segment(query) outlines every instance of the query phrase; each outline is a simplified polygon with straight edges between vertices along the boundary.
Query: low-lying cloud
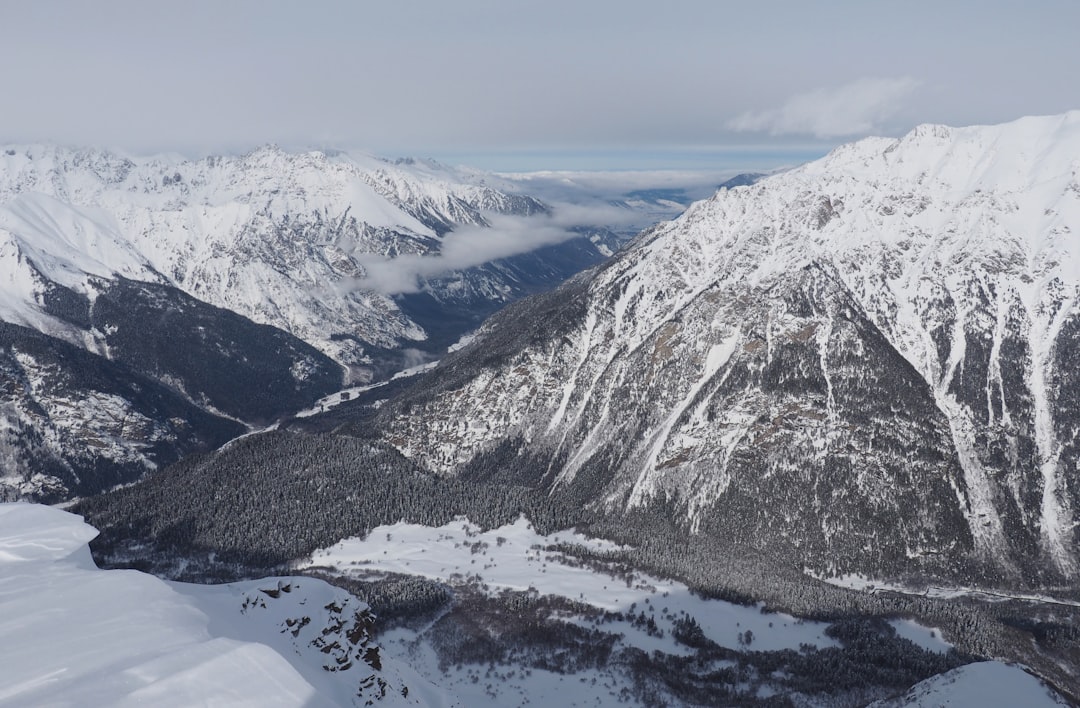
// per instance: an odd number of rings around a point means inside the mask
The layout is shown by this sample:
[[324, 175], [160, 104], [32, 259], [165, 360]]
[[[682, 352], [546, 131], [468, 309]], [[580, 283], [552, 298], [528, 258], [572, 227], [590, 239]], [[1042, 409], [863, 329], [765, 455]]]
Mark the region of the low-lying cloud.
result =
[[773, 135], [796, 134], [808, 134], [822, 139], [867, 134], [880, 130], [881, 124], [902, 108], [904, 101], [921, 83], [910, 77], [894, 78], [865, 78], [833, 89], [821, 89], [792, 96], [782, 107], [760, 111], [748, 111], [729, 121], [727, 127], [738, 132], [767, 132]]
[[490, 226], [462, 226], [445, 236], [440, 252], [424, 255], [410, 254], [389, 258], [372, 254], [357, 255], [357, 259], [366, 270], [367, 276], [351, 284], [391, 295], [418, 291], [423, 281], [454, 271], [462, 270], [562, 242], [583, 235], [573, 227], [604, 225], [609, 227], [630, 216], [624, 211], [609, 205], [588, 206], [567, 204], [556, 207], [551, 214], [526, 217], [495, 215], [487, 216]]

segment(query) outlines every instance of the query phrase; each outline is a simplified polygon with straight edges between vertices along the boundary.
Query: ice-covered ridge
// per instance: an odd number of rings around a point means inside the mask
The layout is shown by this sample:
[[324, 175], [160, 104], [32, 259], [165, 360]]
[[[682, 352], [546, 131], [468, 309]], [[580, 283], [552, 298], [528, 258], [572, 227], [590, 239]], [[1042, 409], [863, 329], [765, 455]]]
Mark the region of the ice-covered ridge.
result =
[[970, 193], [980, 190], [1007, 192], [1027, 191], [1048, 181], [1072, 174], [1076, 167], [1080, 145], [1080, 110], [1058, 115], [1025, 117], [1005, 124], [960, 127], [926, 124], [917, 127], [898, 140], [871, 138], [839, 147], [823, 159], [810, 163], [794, 172], [811, 176], [826, 176], [844, 173], [859, 179], [879, 180], [884, 176], [929, 185], [942, 192]]

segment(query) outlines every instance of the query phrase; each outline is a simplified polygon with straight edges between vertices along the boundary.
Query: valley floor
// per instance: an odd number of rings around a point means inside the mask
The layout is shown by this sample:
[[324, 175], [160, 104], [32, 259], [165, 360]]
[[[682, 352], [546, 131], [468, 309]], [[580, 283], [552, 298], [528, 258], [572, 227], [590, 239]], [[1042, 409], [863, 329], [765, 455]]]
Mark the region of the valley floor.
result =
[[[858, 705], [885, 698], [888, 705], [1061, 706], [1066, 702], [1020, 668], [995, 662], [966, 663], [934, 629], [899, 619], [884, 623], [815, 622], [698, 596], [683, 584], [641, 573], [614, 559], [620, 547], [570, 531], [540, 535], [524, 520], [485, 532], [462, 517], [438, 528], [399, 522], [317, 552], [297, 570], [334, 575], [336, 582], [368, 593], [381, 586], [385, 616], [375, 620], [364, 600], [310, 576], [275, 577], [211, 586], [169, 582], [132, 570], [101, 571], [95, 567], [86, 545], [98, 532], [74, 515], [49, 507], [22, 503], [0, 506], [0, 706], [88, 706], [228, 704], [258, 706], [411, 705], [457, 707], [524, 705]], [[870, 681], [876, 646], [888, 662], [887, 678]], [[424, 593], [440, 599], [420, 612], [400, 611]]]
[[[904, 688], [877, 686], [824, 689], [808, 677], [821, 670], [815, 664], [840, 657], [852, 638], [826, 622], [815, 622], [766, 611], [762, 605], [747, 606], [701, 597], [683, 584], [638, 572], [619, 562], [596, 560], [621, 550], [617, 545], [569, 531], [540, 536], [525, 519], [487, 532], [463, 518], [437, 528], [401, 523], [378, 527], [364, 538], [352, 538], [316, 552], [298, 569], [327, 573], [360, 584], [407, 576], [423, 578], [450, 588], [456, 601], [419, 623], [398, 623], [379, 638], [384, 651], [463, 700], [465, 706], [544, 705], [676, 704], [858, 705], [892, 695], [890, 705], [925, 705], [927, 701], [966, 701], [980, 696], [979, 705], [1065, 705], [1047, 687], [1017, 667], [993, 661], [967, 665], [922, 682], [903, 698]], [[892, 648], [942, 660], [954, 654], [939, 630], [905, 619], [890, 620], [880, 639]], [[531, 636], [507, 626], [507, 620], [534, 627]], [[997, 702], [985, 700], [990, 686], [1003, 687]], [[604, 646], [602, 661], [581, 645]]]

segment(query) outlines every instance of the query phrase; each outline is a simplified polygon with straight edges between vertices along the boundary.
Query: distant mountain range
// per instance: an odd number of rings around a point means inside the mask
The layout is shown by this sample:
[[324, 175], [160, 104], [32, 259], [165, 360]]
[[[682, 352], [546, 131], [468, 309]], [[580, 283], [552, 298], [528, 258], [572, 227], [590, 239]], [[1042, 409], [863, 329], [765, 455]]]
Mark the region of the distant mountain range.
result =
[[[488, 180], [515, 187], [498, 177], [417, 160], [388, 161], [365, 155], [289, 153], [270, 146], [246, 155], [189, 160], [173, 156], [131, 158], [104, 151], [35, 145], [0, 148], [0, 321], [6, 322], [0, 364], [4, 373], [0, 410], [0, 496], [51, 499], [95, 492], [195, 451], [210, 449], [250, 427], [265, 426], [346, 385], [381, 380], [419, 361], [431, 360], [507, 301], [549, 288], [583, 268], [602, 261], [622, 244], [622, 236], [590, 224], [553, 223], [553, 207], [533, 197], [488, 186]], [[491, 233], [488, 246], [445, 260], [444, 246], [462, 229]], [[385, 288], [386, 273], [402, 270], [401, 263], [425, 265], [404, 270], [405, 287]], [[512, 234], [490, 226], [497, 217], [501, 226], [520, 225]]]

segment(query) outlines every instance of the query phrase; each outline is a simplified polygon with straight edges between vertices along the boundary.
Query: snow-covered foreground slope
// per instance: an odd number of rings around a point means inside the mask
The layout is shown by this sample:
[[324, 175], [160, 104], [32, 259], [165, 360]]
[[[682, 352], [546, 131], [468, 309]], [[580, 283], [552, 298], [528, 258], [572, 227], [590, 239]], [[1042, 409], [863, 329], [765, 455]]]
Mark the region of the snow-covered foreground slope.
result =
[[961, 667], [918, 684], [901, 698], [872, 703], [870, 708], [943, 708], [947, 707], [1014, 708], [1021, 706], [1028, 708], [1049, 708], [1069, 705], [1062, 697], [1048, 690], [1044, 684], [1018, 667], [995, 662], [980, 662]]
[[606, 268], [495, 317], [469, 346], [449, 357], [409, 395], [382, 410], [385, 439], [441, 474], [490, 475], [490, 459], [514, 460], [521, 477], [609, 513], [674, 509], [687, 526], [824, 572], [859, 572], [877, 577], [920, 570], [984, 584], [1059, 582], [1080, 572], [1080, 372], [1080, 246], [1080, 112], [986, 127], [921, 126], [900, 140], [869, 139], [839, 148], [824, 159], [695, 204], [682, 217], [645, 233]]
[[1, 504], [0, 509], [0, 691], [0, 706], [177, 706], [210, 705], [249, 706], [449, 705], [448, 699], [405, 666], [381, 656], [372, 640], [368, 608], [347, 593], [312, 578], [274, 578], [214, 587], [169, 583], [136, 571], [103, 571], [95, 568], [86, 545], [98, 532], [76, 516], [49, 507], [27, 504]]

